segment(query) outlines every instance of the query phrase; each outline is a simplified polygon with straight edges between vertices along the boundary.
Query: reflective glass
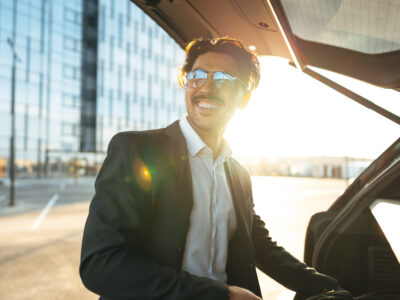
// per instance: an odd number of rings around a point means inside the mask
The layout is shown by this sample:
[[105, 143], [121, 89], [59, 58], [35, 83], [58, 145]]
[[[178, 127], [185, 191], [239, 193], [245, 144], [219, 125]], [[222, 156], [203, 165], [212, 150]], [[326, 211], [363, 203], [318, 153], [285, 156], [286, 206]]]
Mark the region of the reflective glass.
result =
[[222, 71], [212, 72], [207, 72], [201, 69], [195, 70], [187, 73], [187, 82], [189, 86], [194, 88], [198, 88], [204, 85], [210, 76], [212, 75], [212, 79], [215, 85], [220, 88], [229, 88], [233, 87], [237, 83], [243, 84], [238, 78], [231, 75], [227, 73]]
[[295, 34], [301, 38], [307, 40], [366, 53], [375, 54], [400, 50], [400, 2], [388, 0], [344, 0], [340, 1], [324, 0], [304, 0], [300, 1], [296, 0], [282, 0], [282, 3], [292, 29]]
[[12, 25], [13, 13], [12, 9], [5, 6], [3, 2], [1, 9], [0, 20], [0, 26], [2, 33], [3, 31], [7, 31], [11, 32], [12, 28]]
[[[97, 115], [104, 115], [102, 122], [105, 126], [112, 125], [108, 130], [97, 131], [104, 151], [107, 145], [110, 137], [125, 126], [142, 124], [142, 129], [149, 125], [154, 126], [165, 125], [178, 115], [176, 110], [170, 111], [169, 118], [165, 118], [165, 105], [156, 105], [156, 101], [169, 102], [180, 101], [182, 92], [177, 85], [167, 88], [164, 94], [160, 94], [161, 86], [157, 72], [163, 73], [170, 78], [173, 68], [177, 66], [183, 56], [183, 51], [163, 31], [158, 29], [158, 25], [128, 0], [120, 1], [99, 0], [99, 40], [97, 61], [102, 61], [98, 66], [97, 90], [114, 90], [112, 97], [98, 93], [97, 106], [90, 110], [97, 110]], [[70, 135], [69, 140], [57, 140], [61, 132], [61, 122], [79, 124], [80, 116], [79, 98], [72, 96], [65, 97], [64, 94], [79, 95], [81, 88], [82, 0], [60, 1], [18, 0], [16, 43], [21, 62], [17, 64], [17, 103], [23, 104], [23, 120], [25, 116], [25, 102], [29, 105], [27, 150], [37, 147], [37, 139], [39, 135], [42, 139], [48, 138], [49, 144], [62, 151], [62, 142], [73, 150], [77, 150], [79, 137]], [[5, 38], [12, 35], [12, 15], [13, 1], [3, 1], [0, 5], [0, 34], [2, 38], [0, 42], [0, 85], [2, 92], [0, 96], [0, 109], [9, 115], [11, 65], [11, 52]], [[150, 74], [153, 78], [150, 93], [145, 81], [140, 82], [140, 77], [147, 78]], [[156, 56], [158, 61], [169, 59], [168, 67], [164, 64], [159, 69], [153, 64]], [[41, 95], [43, 117], [39, 120], [38, 116], [40, 93]], [[47, 101], [51, 101], [50, 110], [50, 121], [46, 119]], [[158, 36], [163, 36], [165, 51], [161, 51]], [[149, 102], [152, 106], [143, 105], [143, 110], [140, 109], [140, 96], [144, 105]], [[51, 123], [50, 134], [46, 138], [46, 129]], [[139, 63], [140, 59], [137, 54], [144, 56], [143, 64]], [[25, 121], [21, 120], [20, 125], [24, 131]], [[8, 128], [0, 128], [0, 136]], [[159, 116], [160, 120], [152, 120], [155, 115]], [[41, 10], [45, 3], [44, 16]], [[116, 101], [119, 97], [126, 101]], [[39, 121], [42, 129], [39, 134]], [[37, 152], [32, 159], [36, 160]], [[27, 75], [29, 69], [29, 81]]]

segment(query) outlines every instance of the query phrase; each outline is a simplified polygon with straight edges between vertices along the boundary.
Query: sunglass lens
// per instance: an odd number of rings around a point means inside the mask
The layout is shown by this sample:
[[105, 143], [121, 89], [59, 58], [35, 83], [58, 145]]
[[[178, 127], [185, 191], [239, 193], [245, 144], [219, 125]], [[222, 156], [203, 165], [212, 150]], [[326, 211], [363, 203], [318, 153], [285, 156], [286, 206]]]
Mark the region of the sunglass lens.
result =
[[197, 88], [203, 86], [207, 79], [201, 78], [195, 78], [195, 80], [194, 78], [192, 82], [193, 86], [193, 87]]
[[[212, 80], [217, 87], [222, 88], [226, 88], [230, 87], [234, 85], [236, 81], [236, 78], [226, 72], [218, 71], [213, 74], [213, 76]], [[187, 79], [190, 86], [194, 88], [198, 88], [202, 86], [206, 83], [207, 80], [209, 75], [206, 71], [199, 69], [188, 73]]]
[[230, 86], [235, 82], [235, 78], [228, 74], [229, 73], [221, 72], [215, 72], [213, 77], [215, 84], [219, 87], [226, 87]]

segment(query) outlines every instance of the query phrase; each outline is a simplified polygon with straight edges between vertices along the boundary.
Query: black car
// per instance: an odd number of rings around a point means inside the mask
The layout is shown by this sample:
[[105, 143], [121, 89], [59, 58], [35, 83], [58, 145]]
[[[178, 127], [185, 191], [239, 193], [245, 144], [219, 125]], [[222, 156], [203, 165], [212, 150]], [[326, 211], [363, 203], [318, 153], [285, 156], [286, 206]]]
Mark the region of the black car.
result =
[[[198, 37], [210, 38], [226, 35], [239, 38], [248, 46], [256, 48], [258, 54], [278, 56], [288, 58], [292, 65], [309, 75], [396, 123], [400, 125], [400, 117], [325, 77], [309, 67], [315, 67], [335, 72], [384, 88], [400, 91], [400, 1], [368, 0], [284, 0], [280, 1], [252, 0], [131, 0], [137, 5], [165, 30], [183, 48], [188, 41]], [[339, 198], [325, 211], [311, 217], [307, 231], [304, 258], [307, 264], [321, 272], [336, 277], [343, 288], [348, 290], [358, 299], [400, 299], [400, 139], [396, 139], [392, 145], [358, 176]]]

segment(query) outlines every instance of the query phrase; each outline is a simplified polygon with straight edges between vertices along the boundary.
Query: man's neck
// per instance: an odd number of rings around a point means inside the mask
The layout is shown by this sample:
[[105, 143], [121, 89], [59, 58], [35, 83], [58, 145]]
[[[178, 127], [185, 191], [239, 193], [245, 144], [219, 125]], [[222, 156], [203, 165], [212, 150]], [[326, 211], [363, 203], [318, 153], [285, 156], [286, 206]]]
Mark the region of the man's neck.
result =
[[208, 133], [206, 134], [201, 134], [201, 132], [196, 131], [204, 142], [213, 152], [213, 156], [214, 160], [217, 158], [220, 153], [222, 144], [222, 134], [218, 134], [212, 135]]
[[203, 141], [213, 152], [213, 156], [214, 160], [217, 158], [220, 153], [222, 146], [223, 137], [224, 129], [212, 131], [205, 131], [198, 128], [188, 119], [189, 123]]

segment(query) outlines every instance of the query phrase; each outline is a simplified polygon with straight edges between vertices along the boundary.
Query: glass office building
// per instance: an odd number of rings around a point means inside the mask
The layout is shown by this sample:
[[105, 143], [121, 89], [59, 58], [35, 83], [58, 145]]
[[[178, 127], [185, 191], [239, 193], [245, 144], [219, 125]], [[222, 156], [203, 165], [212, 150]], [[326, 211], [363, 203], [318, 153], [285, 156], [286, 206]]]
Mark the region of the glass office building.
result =
[[60, 174], [68, 170], [71, 160], [101, 161], [110, 139], [116, 132], [128, 130], [139, 130], [162, 127], [185, 114], [183, 91], [179, 86], [176, 77], [177, 68], [184, 58], [183, 50], [156, 24], [128, 0], [0, 0], [0, 177], [6, 177], [10, 146], [11, 120], [11, 94], [12, 48], [8, 39], [13, 43], [17, 55], [15, 89], [16, 135], [16, 163], [19, 176], [34, 174], [39, 176]]

